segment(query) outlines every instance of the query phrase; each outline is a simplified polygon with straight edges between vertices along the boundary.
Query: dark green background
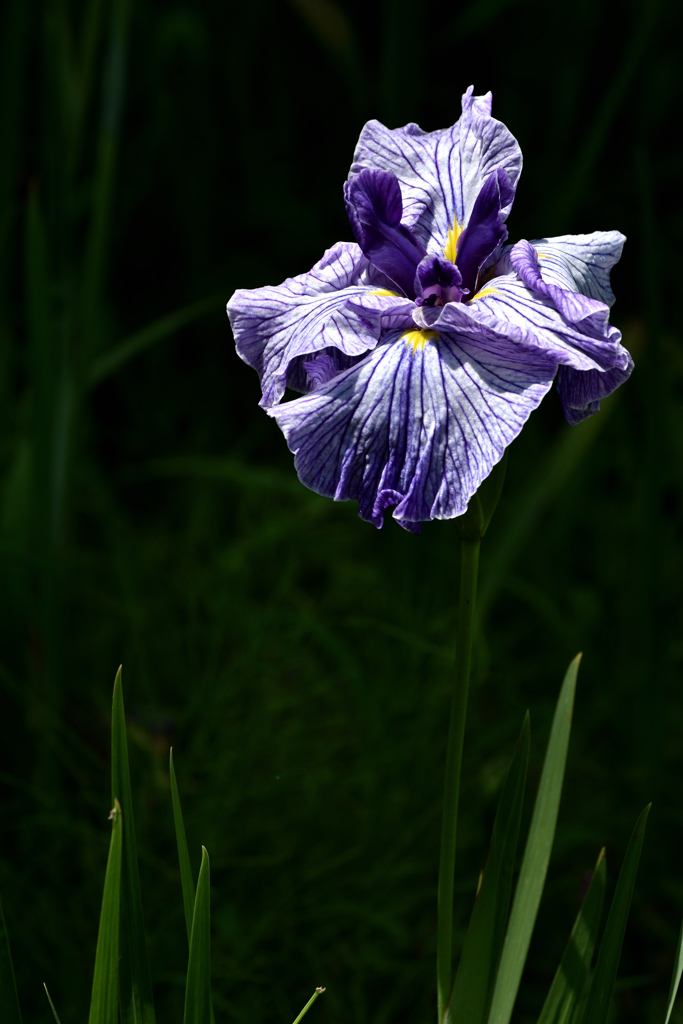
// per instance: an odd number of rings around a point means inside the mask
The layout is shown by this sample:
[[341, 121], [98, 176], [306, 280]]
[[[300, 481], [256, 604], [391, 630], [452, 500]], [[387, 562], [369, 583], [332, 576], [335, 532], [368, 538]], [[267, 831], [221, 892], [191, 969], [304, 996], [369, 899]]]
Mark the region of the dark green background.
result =
[[637, 362], [633, 377], [591, 422], [569, 429], [552, 393], [510, 449], [507, 485], [482, 553], [482, 596], [465, 764], [456, 920], [466, 924], [503, 774], [525, 710], [531, 708], [533, 788], [559, 683], [575, 651], [585, 651], [557, 839], [517, 1020], [524, 1022], [540, 1007], [598, 849], [606, 844], [612, 885], [638, 811], [655, 800], [621, 968], [617, 1010], [622, 1021], [661, 1021], [683, 903], [681, 519], [683, 349], [680, 329], [681, 7], [672, 0], [617, 0], [362, 3], [343, 0], [220, 2], [5, 0], [0, 47], [0, 473], [0, 883], [26, 1021], [48, 1020], [45, 980], [64, 1023], [86, 1019], [109, 825], [109, 707], [115, 668], [123, 661], [143, 893], [159, 1021], [181, 1018], [186, 945], [166, 772], [172, 742], [196, 870], [202, 842], [212, 861], [214, 998], [217, 1020], [290, 1023], [316, 984], [328, 987], [310, 1017], [331, 1022], [432, 1021], [434, 1012], [435, 893], [442, 775], [453, 645], [459, 550], [450, 523], [433, 523], [414, 539], [389, 519], [381, 533], [357, 519], [355, 508], [314, 496], [298, 484], [282, 436], [258, 406], [258, 379], [235, 355], [223, 305], [233, 291], [306, 271], [337, 239], [350, 239], [341, 190], [361, 126], [370, 117], [434, 129], [454, 123], [465, 87], [494, 91], [494, 112], [519, 139], [526, 164], [509, 224], [511, 238], [618, 228], [629, 238], [613, 280], [617, 301], [613, 316]]

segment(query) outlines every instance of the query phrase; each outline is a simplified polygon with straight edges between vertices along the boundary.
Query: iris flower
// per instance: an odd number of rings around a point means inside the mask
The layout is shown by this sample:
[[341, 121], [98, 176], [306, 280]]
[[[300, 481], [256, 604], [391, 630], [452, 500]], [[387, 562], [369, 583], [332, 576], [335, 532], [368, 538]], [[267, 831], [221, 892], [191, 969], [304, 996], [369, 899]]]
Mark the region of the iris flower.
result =
[[[462, 117], [450, 128], [427, 133], [413, 123], [393, 131], [372, 120], [362, 130], [343, 195], [356, 242], [339, 242], [309, 271], [278, 286], [236, 291], [227, 306], [239, 356], [259, 373], [263, 395], [261, 404], [284, 431], [301, 482], [318, 493], [340, 500], [358, 499], [360, 517], [381, 528], [388, 507], [402, 527], [418, 533], [423, 521], [456, 517], [466, 512], [469, 500], [555, 382], [566, 419], [574, 425], [599, 409], [601, 400], [628, 378], [634, 364], [608, 314], [614, 298], [609, 281], [609, 269], [619, 260], [625, 237], [615, 230], [506, 244], [506, 225], [523, 164], [520, 146], [505, 126], [491, 116], [491, 94], [475, 97], [471, 86], [462, 98]], [[304, 394], [280, 404], [287, 387]]]

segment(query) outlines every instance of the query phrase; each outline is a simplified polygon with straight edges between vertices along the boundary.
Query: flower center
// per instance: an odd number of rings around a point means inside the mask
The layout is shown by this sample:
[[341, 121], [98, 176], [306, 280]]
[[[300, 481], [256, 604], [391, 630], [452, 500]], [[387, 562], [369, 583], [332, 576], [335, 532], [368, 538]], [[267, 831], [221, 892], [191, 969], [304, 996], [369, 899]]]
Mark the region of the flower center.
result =
[[447, 258], [430, 254], [423, 258], [417, 267], [415, 278], [416, 302], [417, 306], [442, 306], [449, 302], [458, 302], [470, 291], [462, 286], [462, 278], [459, 268]]

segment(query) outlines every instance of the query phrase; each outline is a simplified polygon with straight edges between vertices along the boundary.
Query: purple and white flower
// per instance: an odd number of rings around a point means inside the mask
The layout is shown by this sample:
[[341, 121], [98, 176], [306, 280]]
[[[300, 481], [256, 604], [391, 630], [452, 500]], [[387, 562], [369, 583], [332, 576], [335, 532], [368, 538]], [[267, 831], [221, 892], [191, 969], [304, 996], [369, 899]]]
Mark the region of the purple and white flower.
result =
[[[388, 507], [401, 526], [418, 533], [422, 521], [457, 517], [556, 380], [565, 418], [574, 425], [599, 409], [600, 401], [627, 379], [634, 364], [608, 314], [614, 300], [608, 272], [619, 259], [625, 238], [617, 230], [506, 244], [506, 225], [523, 164], [519, 145], [504, 125], [491, 116], [491, 94], [475, 98], [471, 86], [462, 99], [462, 115], [453, 128], [427, 133], [413, 123], [394, 131], [373, 120], [363, 128], [345, 188], [346, 209], [357, 242], [335, 244], [312, 270], [279, 286], [237, 291], [227, 305], [239, 356], [258, 371], [263, 391], [262, 405], [278, 422], [294, 455], [300, 481], [317, 492], [339, 500], [358, 499], [360, 516], [380, 528]], [[287, 387], [304, 395], [279, 405]]]

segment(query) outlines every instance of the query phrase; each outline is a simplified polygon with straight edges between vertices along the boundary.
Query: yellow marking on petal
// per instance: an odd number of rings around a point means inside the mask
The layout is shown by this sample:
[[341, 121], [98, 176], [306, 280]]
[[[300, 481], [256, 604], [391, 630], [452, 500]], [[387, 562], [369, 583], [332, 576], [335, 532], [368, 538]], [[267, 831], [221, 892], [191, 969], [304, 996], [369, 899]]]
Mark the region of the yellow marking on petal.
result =
[[485, 288], [481, 290], [477, 293], [469, 300], [470, 302], [479, 299], [486, 297], [490, 295], [501, 294], [498, 290], [492, 287], [490, 288]]
[[453, 226], [449, 227], [447, 243], [443, 250], [445, 257], [452, 262], [456, 263], [457, 245], [463, 229], [459, 224], [455, 216]]
[[386, 289], [378, 289], [370, 292], [369, 294], [373, 295], [382, 296], [401, 297], [397, 292]]
[[537, 251], [536, 255], [538, 259], [541, 259], [548, 258], [548, 254], [542, 253]]
[[427, 342], [438, 337], [438, 332], [433, 330], [421, 329], [408, 331], [401, 335], [401, 340], [405, 340], [407, 346], [412, 344], [414, 355], [418, 348], [423, 349]]

